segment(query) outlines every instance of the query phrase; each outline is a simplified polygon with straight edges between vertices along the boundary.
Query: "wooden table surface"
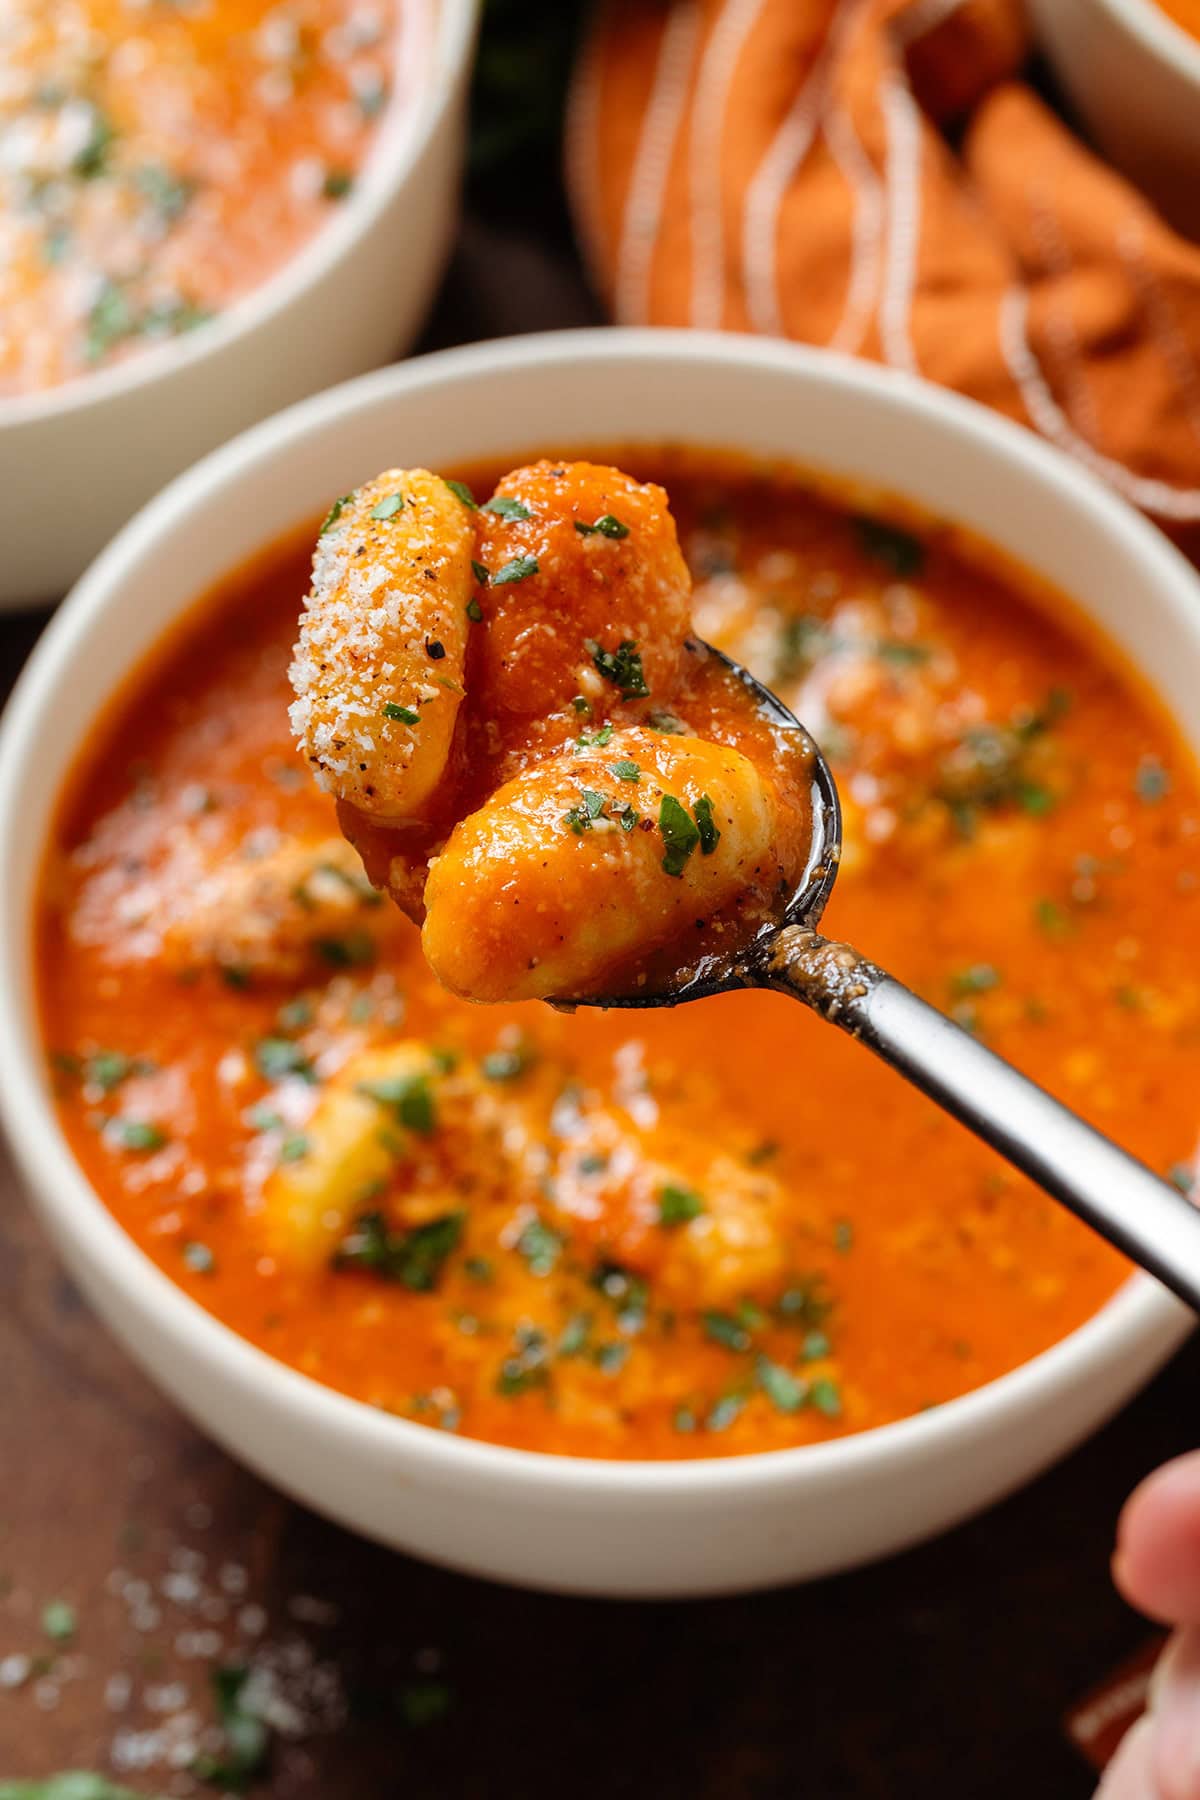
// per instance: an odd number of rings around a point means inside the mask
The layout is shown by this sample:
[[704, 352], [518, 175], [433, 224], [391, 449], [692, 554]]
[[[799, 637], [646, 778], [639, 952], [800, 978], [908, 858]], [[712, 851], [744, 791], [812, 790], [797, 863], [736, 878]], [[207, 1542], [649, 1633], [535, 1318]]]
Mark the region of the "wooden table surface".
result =
[[[1062, 1734], [1063, 1711], [1149, 1635], [1111, 1590], [1106, 1568], [1121, 1498], [1156, 1463], [1192, 1445], [1200, 1353], [1194, 1342], [1123, 1416], [1042, 1481], [938, 1542], [855, 1574], [763, 1596], [681, 1604], [588, 1602], [527, 1594], [444, 1573], [367, 1544], [286, 1501], [226, 1458], [162, 1400], [95, 1321], [59, 1268], [4, 1162], [0, 1175], [0, 1780], [72, 1768], [124, 1767], [127, 1785], [146, 1794], [189, 1792], [190, 1777], [163, 1770], [166, 1749], [188, 1760], [189, 1711], [208, 1717], [210, 1669], [255, 1644], [299, 1700], [307, 1736], [281, 1739], [259, 1794], [329, 1800], [390, 1797], [676, 1796], [702, 1800], [803, 1795], [822, 1800], [1085, 1800], [1094, 1779]], [[430, 343], [589, 320], [593, 308], [568, 258], [493, 223], [467, 225], [433, 319]], [[7, 689], [36, 638], [40, 619], [0, 621], [0, 672]], [[49, 1601], [69, 1602], [77, 1623], [70, 1643], [50, 1644], [41, 1617]]]

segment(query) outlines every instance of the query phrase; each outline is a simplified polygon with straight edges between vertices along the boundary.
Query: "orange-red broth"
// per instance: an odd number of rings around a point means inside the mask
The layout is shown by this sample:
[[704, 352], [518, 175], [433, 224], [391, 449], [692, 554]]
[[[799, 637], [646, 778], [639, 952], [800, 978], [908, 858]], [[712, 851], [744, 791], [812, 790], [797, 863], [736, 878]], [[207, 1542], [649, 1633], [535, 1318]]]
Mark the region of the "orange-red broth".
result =
[[[421, 960], [416, 930], [391, 907], [366, 905], [336, 957], [289, 984], [242, 983], [237, 970], [170, 972], [160, 956], [163, 917], [186, 906], [198, 874], [270, 849], [273, 834], [330, 835], [333, 805], [309, 781], [288, 738], [286, 670], [311, 539], [306, 532], [208, 594], [111, 706], [72, 776], [46, 861], [38, 934], [42, 1013], [62, 1121], [79, 1163], [135, 1242], [206, 1308], [282, 1360], [367, 1403], [471, 1436], [568, 1454], [656, 1458], [745, 1453], [854, 1432], [947, 1401], [1044, 1350], [1092, 1313], [1126, 1272], [1119, 1257], [853, 1044], [777, 996], [732, 995], [667, 1013], [559, 1016], [539, 1005], [474, 1009], [440, 991]], [[748, 661], [815, 725], [832, 755], [846, 801], [848, 850], [828, 921], [1183, 1186], [1195, 1151], [1200, 1067], [1196, 770], [1162, 715], [1069, 607], [945, 528], [883, 531], [797, 474], [709, 455], [624, 453], [617, 460], [668, 486], [697, 585], [698, 629]], [[460, 1057], [519, 1122], [523, 1175], [500, 1177], [492, 1140], [431, 1147], [424, 1174], [368, 1205], [409, 1221], [460, 1213], [464, 1226], [426, 1293], [353, 1266], [298, 1273], [266, 1254], [257, 1210], [264, 1176], [281, 1155], [298, 1154], [321, 1081], [277, 1072], [281, 1055], [322, 1077], [355, 1048], [404, 1034]], [[619, 1139], [625, 1161], [666, 1160], [694, 1194], [723, 1179], [769, 1183], [778, 1239], [775, 1273], [749, 1293], [707, 1292], [703, 1255], [679, 1286], [688, 1224], [665, 1224], [595, 1152]]]

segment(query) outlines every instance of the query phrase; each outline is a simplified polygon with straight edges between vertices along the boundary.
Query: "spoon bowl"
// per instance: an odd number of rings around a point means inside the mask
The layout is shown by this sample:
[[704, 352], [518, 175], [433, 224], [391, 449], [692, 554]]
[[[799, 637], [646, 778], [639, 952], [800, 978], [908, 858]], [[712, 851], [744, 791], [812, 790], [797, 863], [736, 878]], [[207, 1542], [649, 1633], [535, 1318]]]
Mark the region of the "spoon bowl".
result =
[[630, 993], [550, 1003], [560, 1007], [660, 1008], [755, 986], [786, 993], [860, 1041], [1200, 1313], [1200, 1213], [1180, 1191], [1100, 1133], [966, 1031], [851, 946], [823, 937], [817, 930], [837, 876], [841, 852], [841, 810], [835, 778], [816, 741], [780, 698], [721, 650], [697, 641], [696, 647], [716, 659], [747, 690], [755, 710], [807, 760], [811, 776], [811, 837], [805, 866], [793, 892], [749, 941], [725, 953], [708, 955], [681, 971], [678, 979]]

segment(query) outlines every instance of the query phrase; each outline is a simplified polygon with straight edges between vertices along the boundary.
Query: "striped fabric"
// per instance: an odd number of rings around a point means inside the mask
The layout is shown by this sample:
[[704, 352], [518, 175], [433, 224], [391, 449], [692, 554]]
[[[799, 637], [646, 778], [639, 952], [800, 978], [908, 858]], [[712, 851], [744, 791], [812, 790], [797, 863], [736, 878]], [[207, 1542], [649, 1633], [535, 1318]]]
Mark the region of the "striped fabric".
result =
[[568, 128], [568, 181], [579, 235], [598, 287], [618, 322], [686, 325], [782, 335], [880, 360], [960, 390], [1037, 428], [1198, 549], [1200, 528], [1200, 248], [1176, 236], [1123, 180], [1101, 165], [1016, 76], [1028, 52], [1018, 0], [603, 0], [574, 81]]

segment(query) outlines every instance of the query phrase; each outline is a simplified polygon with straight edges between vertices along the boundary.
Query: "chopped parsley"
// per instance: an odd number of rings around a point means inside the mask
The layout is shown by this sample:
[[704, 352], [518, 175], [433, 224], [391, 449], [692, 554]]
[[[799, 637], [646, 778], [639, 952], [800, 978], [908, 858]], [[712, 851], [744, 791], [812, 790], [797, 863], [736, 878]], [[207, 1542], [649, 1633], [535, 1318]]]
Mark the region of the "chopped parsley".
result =
[[706, 1429], [719, 1433], [729, 1428], [741, 1414], [744, 1404], [743, 1398], [739, 1394], [731, 1393], [718, 1400], [708, 1413], [705, 1422]]
[[288, 1135], [279, 1146], [279, 1163], [287, 1164], [301, 1160], [307, 1156], [311, 1147], [309, 1138], [302, 1133]]
[[183, 1262], [194, 1272], [207, 1275], [215, 1271], [216, 1264], [215, 1256], [209, 1246], [199, 1241], [190, 1241], [183, 1246], [182, 1253]]
[[517, 1079], [531, 1067], [534, 1060], [533, 1052], [526, 1046], [501, 1049], [485, 1054], [480, 1061], [480, 1069], [485, 1079], [493, 1081], [507, 1081]]
[[495, 1384], [497, 1393], [505, 1397], [515, 1397], [536, 1387], [546, 1384], [549, 1378], [549, 1345], [544, 1333], [531, 1325], [520, 1325], [514, 1334], [513, 1351], [502, 1364]]
[[210, 1676], [223, 1742], [220, 1752], [202, 1752], [191, 1764], [191, 1773], [204, 1782], [228, 1791], [242, 1791], [264, 1768], [270, 1751], [271, 1729], [265, 1720], [243, 1703], [250, 1672], [244, 1664], [230, 1664], [214, 1668]]
[[336, 968], [362, 967], [374, 961], [376, 953], [376, 945], [370, 934], [364, 930], [347, 933], [344, 937], [322, 938], [315, 941], [314, 948], [327, 964]]
[[596, 640], [587, 639], [585, 645], [599, 674], [617, 688], [624, 699], [647, 697], [650, 691], [646, 684], [641, 657], [634, 639], [622, 639], [615, 650], [604, 649]]
[[713, 813], [713, 803], [710, 797], [705, 793], [693, 805], [693, 811], [699, 833], [701, 854], [705, 856], [712, 854], [720, 840], [721, 833], [714, 820]]
[[579, 835], [592, 828], [593, 822], [601, 815], [607, 802], [607, 796], [595, 790], [580, 788], [581, 798], [579, 803], [567, 811], [563, 816], [563, 822], [567, 824], [572, 832]]
[[1000, 984], [1000, 975], [991, 964], [980, 963], [971, 965], [953, 974], [950, 979], [951, 992], [958, 997], [978, 994], [992, 990]]
[[582, 754], [586, 749], [596, 747], [604, 747], [611, 739], [614, 733], [614, 727], [610, 722], [594, 730], [581, 733], [575, 743], [575, 754]]
[[838, 1254], [848, 1254], [854, 1244], [854, 1230], [852, 1222], [847, 1219], [843, 1218], [835, 1221], [833, 1237], [834, 1247]]
[[465, 609], [467, 617], [471, 622], [476, 623], [480, 622], [483, 617], [482, 609], [477, 598], [473, 597], [468, 603]]
[[588, 1313], [576, 1313], [571, 1316], [559, 1337], [557, 1352], [560, 1357], [569, 1357], [582, 1354], [587, 1347], [592, 1327], [592, 1315]]
[[469, 486], [461, 481], [445, 478], [444, 483], [453, 495], [470, 510], [478, 510], [478, 504]]
[[41, 1621], [43, 1631], [48, 1638], [57, 1643], [68, 1643], [74, 1638], [77, 1628], [77, 1618], [74, 1608], [65, 1601], [54, 1600], [47, 1603], [43, 1609]]
[[833, 1419], [840, 1417], [843, 1409], [840, 1389], [837, 1383], [830, 1378], [822, 1377], [812, 1382], [808, 1395], [809, 1403], [818, 1411], [827, 1417]]
[[382, 1214], [375, 1212], [362, 1215], [338, 1247], [334, 1259], [335, 1267], [364, 1270], [416, 1292], [430, 1292], [436, 1287], [446, 1260], [460, 1243], [466, 1219], [465, 1212], [455, 1210], [409, 1230], [391, 1231]]
[[82, 1074], [85, 1083], [99, 1087], [107, 1095], [124, 1082], [130, 1075], [141, 1072], [141, 1065], [119, 1051], [98, 1050], [83, 1062]]
[[490, 578], [493, 586], [517, 582], [537, 573], [540, 565], [534, 556], [520, 556], [509, 561]]
[[890, 573], [902, 579], [920, 575], [925, 565], [926, 554], [924, 545], [911, 533], [888, 522], [865, 515], [858, 515], [852, 522], [858, 545], [862, 552], [872, 560], [883, 565]]
[[646, 723], [649, 728], [665, 735], [686, 735], [688, 727], [673, 712], [662, 710], [654, 710], [647, 715]]
[[526, 521], [531, 519], [533, 515], [527, 506], [522, 502], [507, 496], [494, 496], [483, 504], [482, 510], [492, 514], [506, 521]]
[[795, 1413], [803, 1405], [808, 1393], [808, 1384], [792, 1375], [787, 1369], [760, 1354], [755, 1361], [755, 1375], [759, 1386], [777, 1410], [786, 1413]]
[[599, 1264], [590, 1278], [590, 1285], [606, 1297], [615, 1308], [617, 1328], [629, 1335], [637, 1334], [644, 1327], [649, 1299], [649, 1291], [646, 1281], [618, 1263], [606, 1261]]
[[564, 1244], [562, 1236], [538, 1216], [530, 1221], [523, 1229], [516, 1242], [516, 1249], [527, 1263], [531, 1273], [538, 1277], [548, 1275], [555, 1267]]
[[1168, 1171], [1167, 1179], [1185, 1196], [1190, 1196], [1194, 1191], [1196, 1184], [1196, 1173], [1194, 1168], [1184, 1163], [1175, 1163]]
[[831, 1345], [828, 1337], [823, 1331], [812, 1331], [806, 1334], [801, 1347], [801, 1356], [806, 1361], [823, 1360], [831, 1355]]
[[254, 1059], [257, 1070], [268, 1081], [278, 1081], [289, 1075], [296, 1075], [308, 1081], [314, 1081], [315, 1075], [311, 1061], [300, 1045], [289, 1039], [275, 1036], [268, 1036], [258, 1041], [254, 1050]]
[[640, 815], [631, 805], [627, 803], [618, 810], [614, 812], [610, 806], [610, 815], [617, 819], [621, 829], [627, 833], [632, 832], [639, 820]]
[[329, 200], [340, 200], [350, 193], [355, 182], [352, 173], [344, 169], [332, 168], [326, 171], [322, 186], [323, 197]]
[[665, 873], [673, 877], [681, 877], [686, 865], [701, 839], [701, 830], [677, 798], [669, 794], [664, 794], [660, 804], [658, 823], [665, 847], [665, 853], [661, 865]]
[[116, 132], [111, 122], [99, 108], [91, 104], [88, 137], [73, 159], [71, 166], [73, 173], [85, 179], [92, 179], [104, 172]]
[[676, 1227], [687, 1223], [703, 1214], [706, 1209], [702, 1196], [693, 1190], [675, 1184], [667, 1184], [658, 1189], [658, 1222], [665, 1227]]
[[1140, 759], [1135, 776], [1135, 791], [1139, 799], [1145, 804], [1155, 804], [1164, 798], [1170, 789], [1170, 779], [1167, 771], [1156, 756], [1146, 755]]
[[818, 1274], [811, 1277], [796, 1279], [784, 1290], [776, 1304], [776, 1314], [783, 1323], [818, 1327], [831, 1312], [831, 1302], [825, 1296], [822, 1279]]
[[165, 225], [174, 223], [186, 209], [195, 191], [195, 183], [162, 164], [152, 162], [135, 171], [134, 183]]
[[629, 535], [629, 527], [611, 514], [604, 514], [591, 523], [576, 519], [573, 528], [582, 536], [598, 534], [610, 539], [623, 539]]
[[735, 1353], [743, 1353], [751, 1348], [751, 1338], [749, 1332], [738, 1317], [726, 1312], [711, 1309], [703, 1312], [702, 1319], [704, 1333], [710, 1340]]
[[401, 1124], [418, 1135], [431, 1136], [437, 1127], [437, 1112], [435, 1098], [427, 1078], [419, 1073], [359, 1084], [358, 1091], [394, 1113]]
[[398, 492], [393, 492], [379, 500], [371, 510], [369, 516], [372, 520], [385, 521], [395, 516], [404, 507], [404, 496]]
[[420, 715], [418, 711], [404, 706], [395, 702], [385, 702], [383, 711], [386, 718], [404, 723], [411, 726], [420, 722]]
[[472, 559], [471, 568], [476, 580], [481, 586], [486, 586], [490, 583], [491, 577], [490, 572], [486, 566]]
[[151, 1121], [118, 1117], [110, 1119], [105, 1127], [105, 1135], [122, 1148], [133, 1151], [148, 1153], [163, 1148], [168, 1141], [167, 1135], [160, 1126]]
[[593, 709], [591, 703], [583, 695], [575, 695], [571, 703], [574, 710], [577, 714], [586, 715], [591, 715]]
[[629, 759], [622, 759], [611, 765], [611, 772], [617, 779], [634, 784], [640, 783], [641, 773], [638, 763]]

